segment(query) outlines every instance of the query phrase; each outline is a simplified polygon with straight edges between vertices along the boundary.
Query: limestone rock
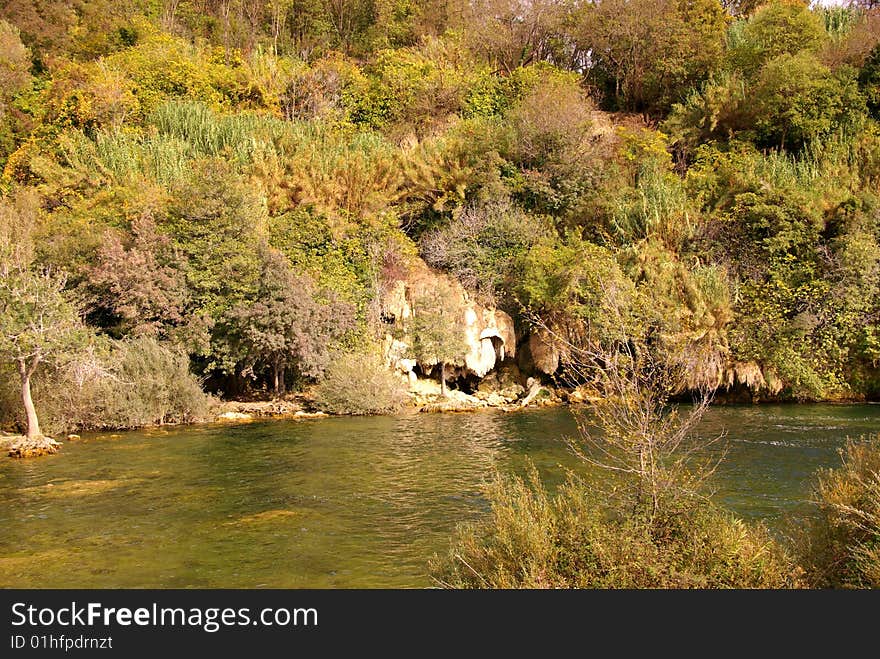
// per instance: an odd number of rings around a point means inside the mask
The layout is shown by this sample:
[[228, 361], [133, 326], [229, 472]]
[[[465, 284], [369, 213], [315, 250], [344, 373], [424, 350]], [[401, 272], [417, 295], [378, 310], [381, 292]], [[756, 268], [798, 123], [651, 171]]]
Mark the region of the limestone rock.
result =
[[328, 413], [317, 411], [319, 412], [306, 412], [301, 410], [297, 410], [293, 415], [294, 418], [323, 418], [328, 417]]
[[233, 411], [228, 411], [222, 413], [217, 416], [217, 420], [220, 421], [234, 422], [239, 421], [249, 421], [253, 419], [252, 414]]
[[441, 396], [431, 396], [420, 408], [420, 412], [456, 412], [471, 411], [486, 407], [486, 403], [478, 398], [457, 390], [450, 390], [445, 398]]
[[[411, 355], [409, 339], [406, 335], [406, 321], [415, 314], [410, 302], [437, 290], [447, 291], [457, 307], [467, 346], [462, 373], [483, 377], [506, 358], [516, 356], [516, 339], [514, 323], [510, 316], [501, 310], [484, 306], [471, 299], [468, 293], [458, 281], [443, 273], [432, 270], [422, 260], [416, 260], [408, 272], [399, 279], [388, 283], [380, 300], [383, 320], [390, 326], [384, 344], [384, 355], [388, 365], [407, 375], [412, 385], [414, 376], [410, 376], [416, 364]], [[426, 370], [435, 365], [427, 362], [420, 365]], [[392, 336], [391, 328], [395, 328], [403, 334]], [[454, 370], [449, 375], [455, 377], [454, 367], [449, 367]]]
[[555, 373], [559, 366], [560, 360], [560, 354], [557, 348], [553, 345], [549, 334], [544, 330], [539, 329], [530, 335], [528, 345], [535, 368], [544, 373], [549, 374]]
[[560, 399], [552, 389], [544, 385], [539, 381], [533, 378], [529, 378], [528, 385], [528, 393], [519, 403], [519, 407], [525, 407], [533, 404], [538, 406], [555, 405], [560, 404]]

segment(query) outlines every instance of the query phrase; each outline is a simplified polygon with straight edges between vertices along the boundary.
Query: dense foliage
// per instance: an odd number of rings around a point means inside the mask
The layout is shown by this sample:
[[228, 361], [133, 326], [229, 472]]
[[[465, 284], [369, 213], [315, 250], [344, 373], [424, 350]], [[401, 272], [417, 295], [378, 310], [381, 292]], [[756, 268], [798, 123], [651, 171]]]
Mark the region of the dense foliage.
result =
[[[812, 9], [798, 0], [773, 0], [769, 3], [665, 0], [582, 2], [343, 0], [326, 1], [82, 0], [66, 3], [13, 0], [0, 8], [0, 212], [6, 244], [15, 244], [19, 255], [3, 252], [4, 273], [62, 280], [64, 303], [79, 310], [91, 351], [104, 341], [120, 342], [115, 351], [153, 340], [176, 366], [184, 354], [192, 373], [218, 392], [283, 389], [323, 379], [334, 354], [363, 352], [385, 333], [377, 300], [391, 276], [417, 257], [457, 278], [479, 300], [508, 310], [525, 340], [536, 317], [553, 333], [590, 345], [645, 339], [691, 365], [688, 385], [796, 399], [874, 397], [880, 389], [877, 366], [880, 355], [880, 16], [871, 7]], [[441, 313], [428, 309], [412, 323], [414, 349], [427, 361], [454, 363], [462, 352]]]

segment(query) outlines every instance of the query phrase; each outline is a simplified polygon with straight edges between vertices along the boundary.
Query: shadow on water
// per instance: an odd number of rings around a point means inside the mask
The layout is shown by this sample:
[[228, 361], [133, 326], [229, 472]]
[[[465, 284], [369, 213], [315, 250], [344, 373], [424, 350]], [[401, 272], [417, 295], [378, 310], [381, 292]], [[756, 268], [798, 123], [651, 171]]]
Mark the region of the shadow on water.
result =
[[[565, 469], [580, 467], [560, 439], [577, 435], [575, 421], [565, 408], [509, 414], [490, 412], [461, 415], [416, 415], [163, 429], [90, 437], [66, 446], [59, 456], [0, 464], [0, 587], [414, 587], [430, 585], [425, 566], [432, 553], [444, 551], [456, 522], [478, 519], [489, 510], [480, 487], [496, 470], [521, 471], [529, 457], [551, 487], [562, 480]], [[714, 481], [719, 502], [745, 516], [774, 522], [803, 503], [816, 468], [836, 465], [845, 438], [875, 431], [880, 420], [880, 405], [808, 405], [800, 406], [721, 407], [710, 410], [699, 430], [708, 436], [726, 431], [730, 450]]]

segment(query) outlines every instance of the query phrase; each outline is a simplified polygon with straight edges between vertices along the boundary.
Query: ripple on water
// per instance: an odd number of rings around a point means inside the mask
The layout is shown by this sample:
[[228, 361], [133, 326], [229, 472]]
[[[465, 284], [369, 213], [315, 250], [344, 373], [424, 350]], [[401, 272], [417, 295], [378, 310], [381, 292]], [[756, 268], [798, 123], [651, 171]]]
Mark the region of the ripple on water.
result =
[[[481, 488], [497, 471], [521, 470], [530, 458], [551, 486], [561, 481], [565, 469], [579, 466], [560, 438], [576, 436], [576, 424], [566, 409], [507, 414], [491, 412], [462, 415], [408, 415], [399, 417], [335, 418], [311, 423], [275, 422], [230, 426], [209, 426], [126, 433], [117, 438], [90, 436], [64, 447], [62, 456], [0, 464], [0, 587], [396, 587], [430, 586], [425, 567], [431, 554], [444, 552], [456, 523], [481, 518], [489, 509]], [[835, 465], [846, 436], [867, 433], [880, 422], [880, 406], [804, 406], [726, 407], [710, 410], [699, 431], [707, 437], [725, 432], [729, 451], [715, 481], [718, 499], [741, 514], [772, 522], [804, 500], [814, 468]]]

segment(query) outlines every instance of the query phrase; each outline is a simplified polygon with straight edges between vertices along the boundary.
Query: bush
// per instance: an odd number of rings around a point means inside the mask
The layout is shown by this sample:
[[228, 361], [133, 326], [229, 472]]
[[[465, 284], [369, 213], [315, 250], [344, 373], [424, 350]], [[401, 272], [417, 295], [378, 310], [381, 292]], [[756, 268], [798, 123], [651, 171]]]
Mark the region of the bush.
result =
[[484, 524], [459, 527], [451, 550], [445, 559], [434, 558], [431, 567], [435, 579], [446, 587], [465, 588], [775, 588], [796, 586], [788, 559], [763, 528], [749, 525], [696, 498], [650, 523], [641, 516], [618, 516], [583, 482], [571, 475], [555, 496], [551, 496], [543, 486], [534, 467], [527, 479], [511, 476], [497, 479], [488, 489], [493, 514]]
[[[142, 337], [134, 340], [98, 342], [73, 356], [53, 372], [39, 378], [35, 383], [35, 404], [45, 431], [50, 436], [68, 432], [88, 430], [129, 429], [159, 424], [196, 422], [205, 418], [210, 411], [211, 399], [202, 391], [199, 381], [189, 370], [189, 360], [185, 354], [151, 338]], [[9, 396], [9, 405], [2, 401], [0, 411], [5, 425], [22, 425], [20, 404]]]
[[470, 291], [478, 294], [488, 302], [501, 305], [510, 310], [516, 310], [510, 293], [519, 274], [516, 268], [517, 260], [543, 237], [551, 235], [548, 221], [529, 215], [506, 200], [500, 200], [491, 203], [467, 206], [448, 224], [423, 235], [419, 245], [421, 253], [427, 264], [451, 273]]
[[843, 463], [840, 468], [820, 472], [814, 494], [818, 509], [817, 514], [809, 520], [800, 540], [800, 561], [805, 571], [808, 584], [816, 588], [880, 588], [880, 434], [870, 438], [849, 442], [841, 452]]
[[192, 423], [204, 417], [209, 412], [210, 400], [201, 389], [199, 381], [189, 370], [189, 360], [185, 354], [149, 338], [142, 338], [121, 343], [117, 345], [118, 364], [115, 368], [118, 376], [105, 380], [101, 389], [101, 402], [105, 415], [105, 423], [117, 428], [134, 427], [171, 423]]
[[316, 401], [321, 409], [337, 414], [369, 415], [393, 413], [399, 411], [406, 400], [405, 389], [399, 377], [388, 369], [375, 354], [339, 354], [327, 369], [326, 377], [316, 389]]

